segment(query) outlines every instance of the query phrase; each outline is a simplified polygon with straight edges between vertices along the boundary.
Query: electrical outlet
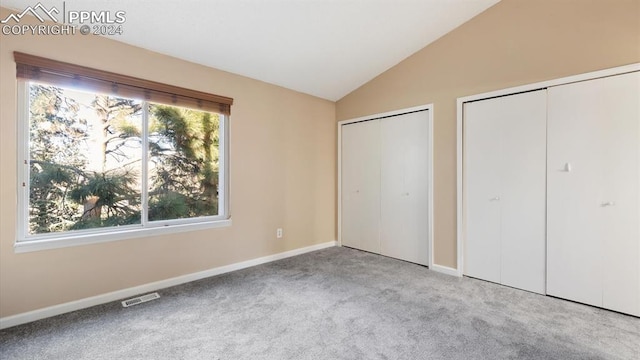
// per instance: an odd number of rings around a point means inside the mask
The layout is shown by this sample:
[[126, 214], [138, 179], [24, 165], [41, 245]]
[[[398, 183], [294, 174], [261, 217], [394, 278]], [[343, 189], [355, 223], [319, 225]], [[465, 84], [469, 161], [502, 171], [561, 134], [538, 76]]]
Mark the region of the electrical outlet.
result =
[[283, 229], [281, 228], [277, 228], [276, 233], [276, 237], [278, 238], [282, 238], [283, 236]]

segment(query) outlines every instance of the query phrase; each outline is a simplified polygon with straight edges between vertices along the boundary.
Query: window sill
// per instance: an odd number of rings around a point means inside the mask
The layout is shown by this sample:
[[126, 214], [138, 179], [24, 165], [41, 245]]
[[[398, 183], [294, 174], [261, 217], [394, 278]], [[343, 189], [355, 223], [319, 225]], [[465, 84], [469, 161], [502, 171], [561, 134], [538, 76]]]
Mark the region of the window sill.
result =
[[84, 245], [101, 243], [143, 237], [156, 236], [184, 232], [231, 226], [232, 222], [230, 218], [226, 220], [219, 220], [197, 223], [169, 225], [159, 227], [116, 230], [108, 232], [76, 235], [63, 236], [50, 239], [39, 239], [35, 240], [23, 239], [18, 239], [14, 246], [15, 253], [22, 253]]

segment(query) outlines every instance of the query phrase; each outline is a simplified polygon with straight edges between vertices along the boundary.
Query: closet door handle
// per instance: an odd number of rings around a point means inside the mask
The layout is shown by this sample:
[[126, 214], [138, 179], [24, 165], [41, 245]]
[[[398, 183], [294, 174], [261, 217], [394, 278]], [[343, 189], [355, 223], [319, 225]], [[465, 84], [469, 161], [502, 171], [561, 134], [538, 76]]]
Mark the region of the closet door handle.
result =
[[607, 201], [609, 202], [605, 202], [600, 205], [603, 207], [614, 206], [615, 204], [615, 202], [611, 201]]
[[500, 199], [500, 197], [498, 196], [496, 196], [490, 199], [488, 200], [490, 201], [499, 201]]

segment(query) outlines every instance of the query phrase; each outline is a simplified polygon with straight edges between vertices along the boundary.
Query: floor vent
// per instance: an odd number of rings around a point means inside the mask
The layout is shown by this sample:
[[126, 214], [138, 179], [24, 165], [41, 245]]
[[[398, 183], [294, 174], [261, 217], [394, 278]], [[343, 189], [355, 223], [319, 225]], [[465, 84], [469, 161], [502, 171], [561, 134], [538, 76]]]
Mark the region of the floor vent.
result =
[[122, 306], [124, 307], [128, 307], [146, 302], [157, 299], [161, 296], [157, 293], [158, 292], [154, 293], [148, 294], [133, 298], [122, 301]]

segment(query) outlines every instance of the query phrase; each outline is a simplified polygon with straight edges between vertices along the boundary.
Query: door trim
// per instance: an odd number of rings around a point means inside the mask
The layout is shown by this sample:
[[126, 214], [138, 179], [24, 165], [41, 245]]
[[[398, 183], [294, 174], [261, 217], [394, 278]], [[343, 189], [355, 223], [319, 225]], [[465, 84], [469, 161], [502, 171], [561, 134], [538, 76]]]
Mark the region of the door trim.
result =
[[338, 246], [342, 246], [342, 240], [341, 236], [342, 230], [342, 211], [341, 207], [342, 201], [342, 153], [341, 149], [342, 141], [342, 126], [349, 124], [373, 120], [415, 112], [428, 110], [428, 123], [429, 133], [428, 142], [429, 154], [427, 167], [428, 171], [428, 209], [429, 215], [427, 220], [428, 226], [428, 248], [429, 254], [428, 267], [435, 270], [433, 264], [434, 255], [433, 252], [433, 147], [433, 129], [434, 107], [433, 103], [419, 106], [370, 115], [341, 121], [337, 123], [337, 134], [338, 180], [338, 193], [337, 198], [338, 202], [337, 225]]
[[640, 63], [634, 63], [632, 64], [596, 71], [529, 84], [493, 91], [457, 98], [457, 141], [457, 167], [456, 226], [457, 240], [456, 244], [457, 252], [457, 261], [456, 268], [458, 276], [463, 276], [464, 253], [465, 225], [463, 221], [463, 198], [465, 195], [463, 192], [463, 107], [464, 103], [532, 91], [545, 89], [551, 87], [600, 78], [633, 72], [640, 71]]

